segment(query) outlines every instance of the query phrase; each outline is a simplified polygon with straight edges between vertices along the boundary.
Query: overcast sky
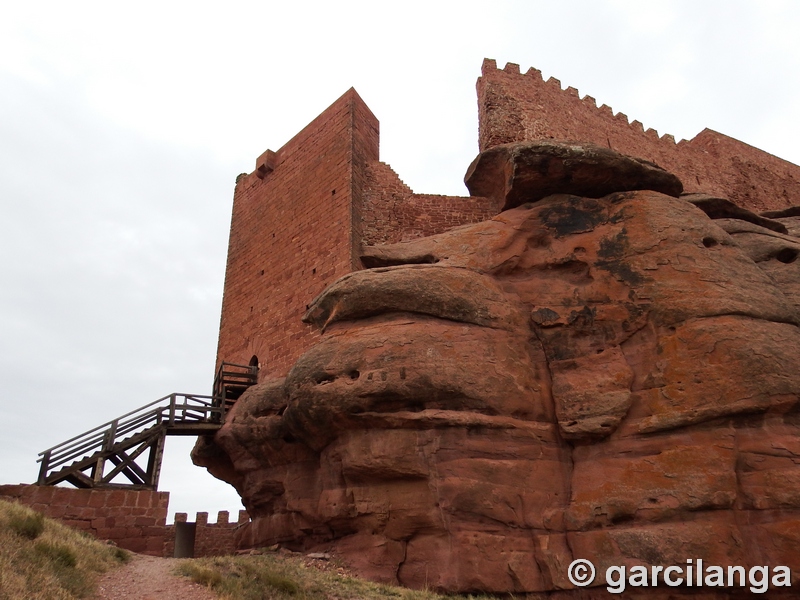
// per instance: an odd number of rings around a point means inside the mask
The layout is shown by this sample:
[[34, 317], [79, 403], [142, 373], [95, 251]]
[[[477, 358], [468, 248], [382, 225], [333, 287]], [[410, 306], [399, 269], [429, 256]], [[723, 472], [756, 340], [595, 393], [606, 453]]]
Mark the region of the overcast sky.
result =
[[[790, 1], [691, 1], [615, 0], [495, 2], [261, 2], [216, 3], [6, 2], [0, 9], [0, 392], [4, 408], [0, 426], [0, 483], [34, 482], [37, 452], [171, 392], [209, 393], [212, 383], [233, 188], [236, 174], [253, 171], [255, 159], [267, 148], [276, 150], [353, 85], [381, 122], [381, 155], [416, 192], [466, 195], [462, 174], [477, 152], [476, 80], [484, 57], [536, 68], [648, 126], [681, 140], [709, 127], [800, 164], [800, 3]], [[172, 492], [170, 512], [241, 508], [236, 492], [189, 462], [190, 439], [168, 438], [160, 489]]]

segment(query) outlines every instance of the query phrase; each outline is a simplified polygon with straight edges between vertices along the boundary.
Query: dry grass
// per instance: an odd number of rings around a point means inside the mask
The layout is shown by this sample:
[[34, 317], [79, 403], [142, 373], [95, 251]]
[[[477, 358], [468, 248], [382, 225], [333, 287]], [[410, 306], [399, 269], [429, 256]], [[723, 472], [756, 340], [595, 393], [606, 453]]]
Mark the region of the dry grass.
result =
[[0, 600], [69, 600], [86, 597], [92, 592], [96, 575], [128, 560], [129, 556], [126, 552], [97, 541], [93, 538], [49, 519], [22, 505], [0, 501]]
[[[340, 574], [336, 569], [322, 570], [306, 565], [302, 558], [272, 553], [259, 555], [183, 560], [178, 567], [178, 572], [198, 583], [209, 587], [225, 600], [384, 600], [388, 599], [403, 600], [453, 600], [453, 596], [443, 596], [429, 591], [419, 591], [374, 583]], [[484, 600], [489, 600], [491, 596], [480, 596]]]

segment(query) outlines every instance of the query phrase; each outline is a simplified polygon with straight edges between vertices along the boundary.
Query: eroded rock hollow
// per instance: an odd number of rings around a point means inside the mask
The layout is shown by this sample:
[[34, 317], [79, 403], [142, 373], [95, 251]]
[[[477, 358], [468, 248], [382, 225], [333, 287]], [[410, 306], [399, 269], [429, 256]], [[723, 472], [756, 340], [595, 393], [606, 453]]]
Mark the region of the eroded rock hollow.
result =
[[[573, 144], [556, 153], [548, 141], [547, 169], [531, 157], [531, 144], [505, 153], [525, 160], [505, 167], [496, 153], [470, 168], [484, 195], [505, 199], [509, 208], [491, 220], [411, 242], [363, 248], [366, 269], [341, 278], [316, 299], [305, 318], [324, 333], [285, 378], [257, 385], [240, 398], [216, 437], [198, 442], [193, 459], [236, 487], [254, 521], [239, 533], [242, 547], [281, 544], [297, 550], [332, 549], [372, 579], [450, 591], [537, 592], [585, 598], [608, 597], [603, 586], [576, 590], [566, 577], [572, 558], [590, 559], [598, 569], [598, 586], [608, 565], [683, 565], [689, 557], [717, 565], [787, 565], [800, 574], [800, 260], [800, 217], [796, 211], [757, 216], [724, 200], [697, 195], [680, 197], [680, 183], [647, 162], [638, 177], [636, 164], [610, 155], [617, 170], [582, 161]], [[580, 170], [580, 196], [571, 187], [571, 167]], [[656, 179], [658, 192], [636, 182]], [[569, 158], [552, 167], [552, 155]]]

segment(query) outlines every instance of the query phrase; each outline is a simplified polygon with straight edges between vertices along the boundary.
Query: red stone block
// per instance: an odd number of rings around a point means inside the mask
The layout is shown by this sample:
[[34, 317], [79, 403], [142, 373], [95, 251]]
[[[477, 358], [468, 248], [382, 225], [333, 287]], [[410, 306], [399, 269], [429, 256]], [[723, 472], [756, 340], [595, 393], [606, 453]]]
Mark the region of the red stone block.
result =
[[60, 519], [64, 517], [67, 511], [67, 507], [63, 506], [49, 506], [47, 510], [47, 516], [54, 519]]
[[162, 539], [154, 538], [146, 538], [146, 548], [145, 553], [156, 556], [164, 556], [164, 544]]
[[115, 540], [119, 547], [130, 551], [139, 553], [147, 551], [147, 541], [145, 538], [137, 537], [132, 537], [130, 538], [122, 538]]
[[81, 507], [83, 508], [78, 508], [76, 512], [79, 518], [89, 520], [93, 518], [97, 515], [97, 511], [93, 508], [89, 507]]
[[80, 490], [75, 490], [57, 487], [53, 487], [52, 496], [50, 500], [51, 504], [59, 506], [66, 506], [70, 505], [81, 506], [85, 506], [85, 502], [81, 502], [82, 498], [74, 492], [76, 492]]
[[50, 486], [30, 486], [30, 488], [24, 491], [22, 498], [29, 498], [32, 503], [40, 503], [51, 504], [56, 487]]
[[94, 508], [102, 508], [106, 506], [106, 503], [109, 492], [104, 490], [91, 490], [87, 505]]
[[125, 502], [125, 490], [113, 490], [108, 493], [105, 506], [110, 508], [123, 506]]
[[115, 521], [115, 527], [126, 527], [133, 526], [135, 522], [136, 517], [131, 515], [124, 515], [122, 516], [114, 517]]
[[111, 527], [108, 531], [108, 539], [113, 540], [117, 540], [129, 537], [131, 537], [128, 533], [128, 527], [118, 527]]
[[65, 519], [61, 521], [63, 524], [73, 528], [83, 530], [87, 530], [91, 528], [91, 524], [87, 521], [74, 519]]

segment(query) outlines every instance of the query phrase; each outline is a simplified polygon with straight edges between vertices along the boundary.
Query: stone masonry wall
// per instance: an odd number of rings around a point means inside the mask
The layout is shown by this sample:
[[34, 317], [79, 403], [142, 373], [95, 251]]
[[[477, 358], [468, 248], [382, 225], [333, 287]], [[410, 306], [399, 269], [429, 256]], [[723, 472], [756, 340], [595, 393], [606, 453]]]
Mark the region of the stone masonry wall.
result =
[[368, 164], [364, 205], [362, 213], [362, 244], [369, 245], [399, 242], [437, 234], [456, 226], [480, 222], [493, 217], [499, 212], [499, 207], [487, 198], [415, 194], [386, 163], [375, 161]]
[[19, 484], [15, 485], [0, 485], [0, 499], [16, 501], [74, 528], [91, 533], [100, 539], [112, 541], [122, 548], [135, 552], [162, 557], [165, 540], [169, 493], [143, 490], [97, 489], [77, 489], [60, 487]]
[[253, 173], [239, 177], [235, 188], [217, 358], [217, 364], [224, 361], [247, 365], [253, 355], [259, 357], [261, 378], [284, 375], [292, 363], [319, 335], [300, 320], [311, 300], [337, 278], [354, 270], [354, 263], [353, 206], [358, 203], [365, 162], [378, 159], [378, 122], [352, 88], [279, 150], [262, 154]]
[[[362, 267], [359, 257], [362, 246], [403, 241], [443, 232], [452, 227], [479, 222], [497, 214], [500, 208], [484, 198], [415, 194], [387, 164], [379, 162], [379, 123], [352, 88], [276, 152], [268, 151], [258, 158], [254, 172], [239, 176], [235, 189], [217, 357], [217, 364], [223, 361], [249, 365], [253, 355], [259, 359], [261, 380], [284, 375], [300, 355], [320, 337], [300, 320], [311, 300], [336, 279]], [[800, 204], [800, 167], [707, 128], [692, 140], [676, 143], [671, 134], [662, 136], [604, 105], [598, 108], [594, 99], [570, 87], [563, 91], [557, 79], [544, 80], [535, 68], [521, 75], [518, 65], [510, 63], [501, 71], [493, 60], [485, 60], [478, 83], [480, 147], [482, 151], [497, 144], [539, 138], [588, 141], [655, 162], [680, 177], [687, 192], [703, 192], [727, 198], [756, 212]]]
[[260, 380], [285, 375], [297, 358], [318, 339], [319, 334], [300, 321], [309, 303], [329, 284], [349, 272], [362, 268], [359, 258], [362, 246], [404, 240], [435, 234], [455, 226], [482, 221], [496, 215], [499, 209], [485, 198], [414, 194], [385, 163], [379, 162], [379, 123], [352, 88], [278, 151], [266, 151], [256, 162], [254, 173], [239, 175], [235, 189], [217, 357], [217, 366], [222, 361], [248, 365], [254, 355], [260, 363]]
[[621, 113], [614, 114], [610, 107], [603, 105], [598, 108], [594, 98], [587, 96], [581, 98], [577, 89], [570, 87], [564, 90], [558, 80], [553, 78], [544, 81], [540, 71], [532, 68], [522, 75], [517, 64], [509, 63], [501, 70], [497, 68], [495, 61], [486, 59], [483, 64], [482, 74], [477, 83], [479, 106], [479, 143], [481, 152], [498, 144], [542, 138], [593, 142], [625, 154], [651, 160], [681, 178], [686, 192], [702, 192], [727, 198], [742, 206], [755, 211], [774, 210], [800, 204], [800, 167], [734, 139], [706, 128], [691, 140], [676, 143], [672, 135], [659, 136], [652, 128], [645, 131], [640, 121], [629, 122], [627, 116]]
[[[229, 522], [229, 511], [219, 511], [216, 523], [208, 524], [208, 512], [197, 512], [195, 521], [196, 525], [194, 551], [194, 557], [218, 556], [231, 555], [236, 551], [235, 535], [238, 529], [250, 520], [247, 511], [240, 509], [237, 522]], [[172, 557], [174, 553], [176, 529], [174, 524], [167, 527], [164, 548], [164, 557]], [[187, 522], [188, 513], [175, 513], [175, 523], [183, 523]]]

